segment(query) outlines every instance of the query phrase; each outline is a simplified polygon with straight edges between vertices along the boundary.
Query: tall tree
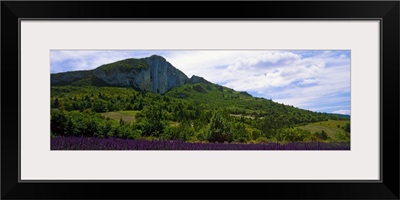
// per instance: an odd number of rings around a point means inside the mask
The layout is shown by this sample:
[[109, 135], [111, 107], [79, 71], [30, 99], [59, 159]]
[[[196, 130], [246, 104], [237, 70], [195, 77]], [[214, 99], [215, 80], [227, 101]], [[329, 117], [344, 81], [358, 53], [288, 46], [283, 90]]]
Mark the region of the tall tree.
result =
[[208, 138], [207, 136], [208, 141], [213, 142], [226, 142], [224, 141], [231, 142], [233, 139], [232, 134], [230, 131], [230, 129], [227, 122], [226, 121], [223, 117], [222, 114], [217, 111], [216, 111], [211, 119], [210, 125], [208, 133]]

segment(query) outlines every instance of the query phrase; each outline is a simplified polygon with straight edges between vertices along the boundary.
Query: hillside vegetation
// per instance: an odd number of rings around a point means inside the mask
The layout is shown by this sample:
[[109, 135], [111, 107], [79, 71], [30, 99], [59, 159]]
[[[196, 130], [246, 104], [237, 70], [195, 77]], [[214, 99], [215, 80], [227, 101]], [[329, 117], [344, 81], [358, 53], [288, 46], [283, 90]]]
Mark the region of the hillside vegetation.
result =
[[[337, 116], [323, 113], [317, 113], [288, 106], [264, 99], [252, 97], [242, 92], [238, 92], [218, 85], [200, 83], [188, 84], [175, 88], [164, 95], [159, 94], [139, 92], [131, 88], [82, 86], [52, 86], [51, 91], [51, 130], [53, 135], [73, 136], [82, 136], [115, 137], [137, 139], [168, 139], [189, 141], [253, 143], [268, 142], [323, 141], [348, 141], [350, 137], [349, 133], [341, 138], [336, 138], [326, 122], [335, 122], [342, 126], [350, 121], [346, 119], [342, 119]], [[328, 133], [328, 137], [317, 133], [323, 130]]]

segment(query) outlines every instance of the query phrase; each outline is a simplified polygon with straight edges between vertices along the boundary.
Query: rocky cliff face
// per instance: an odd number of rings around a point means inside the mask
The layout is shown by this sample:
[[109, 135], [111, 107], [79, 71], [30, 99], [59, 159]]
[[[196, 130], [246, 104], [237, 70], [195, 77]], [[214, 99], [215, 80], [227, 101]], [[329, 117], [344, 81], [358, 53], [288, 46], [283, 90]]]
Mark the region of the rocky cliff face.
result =
[[184, 83], [188, 81], [188, 77], [182, 72], [174, 67], [161, 56], [154, 55], [149, 57], [140, 59], [128, 59], [104, 65], [103, 65], [93, 70], [86, 71], [83, 75], [82, 73], [70, 72], [55, 74], [51, 74], [51, 85], [68, 85], [83, 78], [87, 78], [90, 77], [94, 86], [107, 86], [130, 87], [140, 90], [163, 94], [172, 88], [183, 85]]
[[188, 77], [182, 72], [174, 67], [162, 57], [158, 56], [153, 56], [143, 59], [148, 63], [150, 72], [151, 91], [153, 92], [162, 94], [166, 92], [172, 88], [175, 87], [183, 85], [188, 79]]
[[202, 83], [207, 84], [212, 83], [208, 81], [202, 77], [198, 77], [200, 76], [193, 75], [190, 79], [187, 80], [188, 83], [192, 83], [193, 84], [198, 83]]

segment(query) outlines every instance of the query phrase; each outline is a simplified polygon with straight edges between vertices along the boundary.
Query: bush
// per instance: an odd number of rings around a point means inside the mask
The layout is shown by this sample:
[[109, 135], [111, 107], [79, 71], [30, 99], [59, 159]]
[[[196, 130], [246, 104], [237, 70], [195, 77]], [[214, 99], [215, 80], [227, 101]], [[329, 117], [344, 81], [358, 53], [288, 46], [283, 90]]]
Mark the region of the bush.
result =
[[151, 105], [153, 106], [148, 106], [141, 112], [143, 112], [143, 116], [142, 120], [141, 120], [144, 126], [143, 127], [143, 132], [145, 136], [158, 136], [162, 135], [166, 126], [165, 115], [163, 115], [163, 110], [160, 105]]
[[284, 129], [281, 133], [281, 138], [282, 136], [283, 140], [292, 142], [303, 141], [305, 138], [306, 137], [305, 132], [299, 129], [291, 128], [287, 128], [289, 129]]
[[230, 128], [227, 122], [226, 121], [219, 112], [215, 112], [211, 120], [209, 129], [208, 133], [207, 138], [208, 141], [213, 142], [223, 143], [224, 141], [231, 142], [233, 141], [233, 136], [231, 132], [230, 133]]
[[348, 123], [344, 126], [344, 130], [349, 133], [350, 133], [350, 123]]
[[316, 140], [326, 140], [330, 139], [330, 138], [327, 133], [323, 130], [320, 131], [322, 132], [316, 132], [312, 135], [316, 138], [318, 139]]
[[256, 129], [254, 129], [251, 134], [251, 139], [255, 140], [260, 137], [261, 137], [261, 131], [260, 131]]
[[246, 142], [250, 139], [247, 131], [244, 124], [240, 123], [236, 123], [234, 126], [230, 126], [232, 127], [231, 131], [233, 134], [233, 141], [239, 142], [242, 143]]
[[335, 140], [338, 141], [343, 141], [347, 142], [350, 141], [350, 133], [343, 131], [337, 131], [335, 134]]
[[103, 137], [112, 136], [113, 132], [112, 128], [118, 126], [118, 123], [110, 119], [107, 119], [100, 115], [95, 113], [89, 112], [83, 112], [71, 111], [73, 112], [64, 111], [52, 110], [51, 115], [51, 131], [53, 135], [76, 136], [84, 136], [93, 137], [91, 136]]

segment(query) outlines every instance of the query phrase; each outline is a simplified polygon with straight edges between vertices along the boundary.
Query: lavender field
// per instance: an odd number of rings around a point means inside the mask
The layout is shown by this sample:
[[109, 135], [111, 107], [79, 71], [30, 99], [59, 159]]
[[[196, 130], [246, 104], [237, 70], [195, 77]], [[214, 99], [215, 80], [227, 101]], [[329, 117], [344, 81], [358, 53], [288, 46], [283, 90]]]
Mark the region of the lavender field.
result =
[[145, 140], [136, 140], [113, 138], [85, 137], [51, 137], [51, 150], [350, 150], [350, 142], [333, 142], [329, 143], [321, 142], [296, 142], [284, 144], [274, 143], [250, 144], [236, 144], [214, 143], [192, 143], [175, 140], [176, 141], [168, 140], [155, 140], [151, 141]]

